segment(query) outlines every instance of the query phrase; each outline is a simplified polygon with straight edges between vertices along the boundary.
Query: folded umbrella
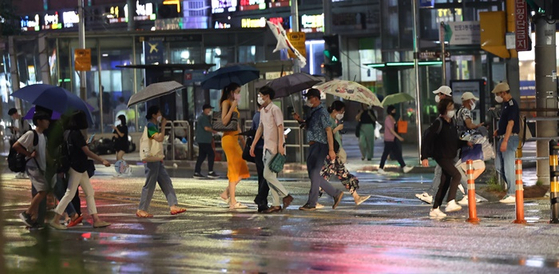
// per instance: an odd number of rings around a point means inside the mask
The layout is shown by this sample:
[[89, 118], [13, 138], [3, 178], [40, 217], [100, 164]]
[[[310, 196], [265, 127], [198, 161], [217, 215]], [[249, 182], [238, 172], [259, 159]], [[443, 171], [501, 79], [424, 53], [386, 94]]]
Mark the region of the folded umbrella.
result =
[[135, 104], [148, 101], [177, 91], [185, 87], [183, 85], [175, 81], [167, 81], [165, 82], [160, 82], [151, 84], [137, 93], [131, 96], [127, 106], [129, 107]]
[[202, 88], [207, 89], [222, 89], [228, 85], [232, 83], [236, 83], [242, 85], [257, 79], [260, 77], [260, 71], [254, 67], [243, 65], [236, 65], [234, 66], [224, 67], [217, 70], [208, 74], [201, 83]]
[[74, 110], [81, 110], [85, 112], [88, 121], [91, 125], [93, 120], [90, 111], [92, 107], [76, 95], [61, 87], [44, 84], [33, 84], [20, 89], [12, 93], [11, 96], [21, 99], [35, 105], [41, 106], [60, 113], [65, 113]]

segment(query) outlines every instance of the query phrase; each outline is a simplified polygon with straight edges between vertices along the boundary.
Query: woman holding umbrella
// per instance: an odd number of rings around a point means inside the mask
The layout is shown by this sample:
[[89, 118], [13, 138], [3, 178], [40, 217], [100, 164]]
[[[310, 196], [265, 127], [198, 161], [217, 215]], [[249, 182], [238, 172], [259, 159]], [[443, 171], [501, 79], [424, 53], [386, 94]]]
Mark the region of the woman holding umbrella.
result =
[[[220, 196], [224, 200], [229, 202], [229, 209], [238, 209], [247, 208], [247, 206], [237, 202], [235, 195], [236, 185], [243, 179], [249, 178], [250, 176], [246, 162], [242, 158], [242, 149], [238, 142], [241, 141], [245, 146], [243, 136], [238, 134], [241, 132], [239, 126], [236, 131], [232, 131], [224, 132], [222, 139], [222, 147], [226, 156], [228, 169], [227, 174], [229, 185]], [[240, 101], [240, 85], [235, 83], [231, 83], [223, 89], [222, 95], [220, 101], [222, 120], [223, 124], [228, 124], [231, 120], [235, 111], [238, 118], [240, 115], [237, 106]]]

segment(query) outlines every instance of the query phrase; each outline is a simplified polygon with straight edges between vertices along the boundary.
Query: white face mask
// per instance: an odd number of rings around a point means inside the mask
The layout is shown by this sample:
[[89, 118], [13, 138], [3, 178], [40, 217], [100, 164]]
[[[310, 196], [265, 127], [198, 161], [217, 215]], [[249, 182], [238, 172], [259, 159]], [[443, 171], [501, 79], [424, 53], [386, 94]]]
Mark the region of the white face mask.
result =
[[495, 101], [498, 103], [502, 103], [503, 102], [503, 98], [500, 96], [495, 96]]
[[474, 110], [476, 106], [476, 105], [475, 101], [472, 101], [471, 104], [471, 110]]
[[159, 124], [162, 120], [162, 116], [158, 116], [156, 119]]
[[308, 107], [313, 107], [313, 105], [310, 100], [308, 100], [307, 99], [306, 104]]
[[211, 116], [213, 112], [214, 111], [209, 111], [208, 114], [208, 116]]
[[117, 127], [121, 125], [121, 121], [119, 120], [118, 119], [115, 123], [115, 127]]
[[239, 93], [235, 93], [234, 95], [234, 99], [239, 103], [241, 102], [241, 94]]
[[344, 114], [342, 113], [338, 113], [340, 114], [336, 114], [336, 119], [338, 120], [342, 120], [344, 116]]
[[257, 100], [258, 104], [263, 105], [265, 104], [265, 100], [259, 96], [258, 95]]
[[455, 115], [455, 110], [448, 110], [446, 116], [450, 119], [452, 119]]
[[440, 102], [440, 97], [441, 96], [437, 95], [435, 97], [435, 102], [438, 103]]

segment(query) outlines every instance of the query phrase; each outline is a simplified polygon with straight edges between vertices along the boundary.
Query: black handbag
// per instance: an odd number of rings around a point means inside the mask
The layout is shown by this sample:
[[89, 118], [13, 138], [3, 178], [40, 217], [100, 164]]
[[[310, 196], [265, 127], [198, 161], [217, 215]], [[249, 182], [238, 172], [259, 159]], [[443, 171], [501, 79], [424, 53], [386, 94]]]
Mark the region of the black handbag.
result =
[[213, 130], [222, 132], [235, 131], [238, 129], [238, 114], [237, 112], [233, 112], [230, 120], [228, 124], [224, 125], [222, 121], [221, 111], [217, 112], [214, 112], [212, 115], [211, 125]]
[[87, 165], [87, 171], [89, 178], [93, 177], [95, 173], [96, 167], [95, 169], [94, 161], [89, 159], [88, 158]]
[[249, 162], [255, 163], [255, 157], [252, 157], [250, 154], [250, 149], [253, 142], [253, 137], [248, 137], [246, 141], [245, 148], [244, 146], [242, 157], [245, 160]]

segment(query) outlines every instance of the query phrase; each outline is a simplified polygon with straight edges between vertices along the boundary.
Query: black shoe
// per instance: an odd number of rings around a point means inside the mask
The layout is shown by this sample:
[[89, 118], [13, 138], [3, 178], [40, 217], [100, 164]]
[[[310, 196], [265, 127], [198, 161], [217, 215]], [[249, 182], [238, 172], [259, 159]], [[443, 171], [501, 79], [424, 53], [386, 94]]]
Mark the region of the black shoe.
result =
[[211, 179], [216, 179], [221, 177], [213, 171], [211, 171], [209, 172], [207, 177]]
[[368, 157], [367, 161], [371, 161], [373, 159], [369, 158]]
[[277, 212], [281, 212], [282, 211], [282, 207], [280, 206], [273, 206], [271, 207], [267, 210], [262, 213], [268, 214]]
[[198, 179], [207, 178], [200, 173], [196, 172], [195, 172], [193, 176], [193, 178]]
[[33, 227], [35, 224], [36, 223], [32, 220], [31, 215], [27, 214], [25, 211], [19, 214], [19, 218], [29, 227]]
[[316, 210], [316, 207], [312, 207], [308, 204], [306, 204], [302, 206], [298, 209], [300, 210], [307, 211], [312, 211]]
[[259, 205], [258, 208], [258, 213], [263, 213], [269, 209], [270, 208], [266, 205]]
[[338, 196], [334, 197], [334, 203], [332, 207], [334, 209], [338, 206], [342, 199], [344, 194], [345, 193], [341, 192], [340, 193]]

